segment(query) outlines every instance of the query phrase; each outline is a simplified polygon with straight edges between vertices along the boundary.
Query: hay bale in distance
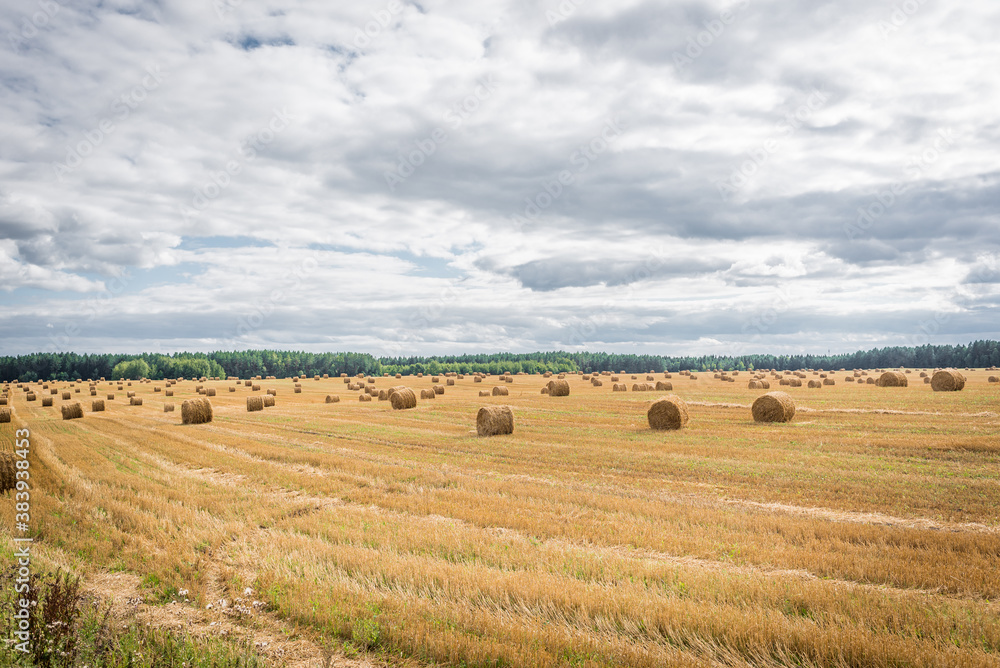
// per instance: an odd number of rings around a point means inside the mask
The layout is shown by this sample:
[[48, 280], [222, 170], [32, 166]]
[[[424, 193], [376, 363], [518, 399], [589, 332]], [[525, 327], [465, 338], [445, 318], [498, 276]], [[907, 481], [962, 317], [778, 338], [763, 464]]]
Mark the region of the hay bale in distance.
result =
[[1000, 383], [1000, 377], [990, 375], [988, 379], [988, 383]]
[[480, 390], [479, 392], [479, 396], [482, 397], [487, 397], [491, 396], [491, 392], [488, 390]]
[[262, 400], [265, 408], [270, 407], [274, 407], [276, 399], [274, 395], [261, 395]]
[[499, 406], [486, 406], [479, 409], [477, 416], [477, 434], [481, 437], [512, 434], [514, 429], [514, 422], [512, 410], [509, 406], [501, 405]]
[[543, 394], [547, 394], [549, 393], [549, 389], [546, 385], [545, 387], [542, 387], [540, 393]]
[[647, 413], [647, 418], [651, 429], [658, 430], [677, 430], [687, 424], [689, 417], [686, 403], [678, 396], [672, 394], [661, 397], [652, 404]]
[[441, 385], [434, 385], [432, 389], [432, 390], [435, 394], [439, 394], [443, 395], [445, 392], [445, 387]]
[[966, 378], [963, 374], [953, 369], [946, 369], [935, 372], [931, 378], [931, 383], [932, 390], [936, 392], [943, 391], [961, 391], [965, 387]]
[[80, 402], [75, 402], [71, 404], [66, 404], [61, 407], [62, 417], [63, 420], [79, 419], [84, 417], [84, 412]]
[[71, 393], [67, 391], [63, 392], [62, 391], [61, 398], [63, 400], [70, 400], [71, 398]]
[[340, 398], [339, 395], [327, 395], [325, 401], [325, 403], [335, 403], [340, 402]]
[[547, 385], [550, 396], [570, 396], [570, 386], [568, 381], [564, 380], [560, 380], [550, 380]]
[[12, 418], [12, 409], [8, 407], [0, 408], [0, 423], [10, 423]]
[[134, 397], [134, 396], [130, 398], [130, 405], [135, 406], [142, 406], [143, 404], [143, 398], [139, 397]]
[[42, 399], [42, 406], [45, 407], [52, 407], [53, 405], [53, 399], [51, 396], [45, 397], [47, 396], [43, 396]]
[[672, 383], [661, 381], [657, 381], [655, 388], [656, 391], [672, 391]]
[[420, 399], [436, 399], [437, 393], [432, 389], [422, 389], [420, 392]]
[[109, 400], [114, 400], [115, 398], [115, 394], [111, 393], [109, 393], [106, 395], [106, 399]]
[[246, 408], [247, 412], [263, 411], [264, 407], [263, 397], [259, 395], [253, 395], [246, 398]]
[[0, 452], [0, 494], [16, 489], [17, 480], [16, 475], [17, 470], [16, 465], [16, 455], [12, 452]]
[[372, 401], [372, 396], [366, 393], [364, 393], [359, 395], [359, 401], [362, 402], [368, 402]]
[[[508, 396], [509, 394], [507, 387], [495, 386], [492, 391], [492, 396]], [[550, 388], [550, 394], [551, 392], [551, 386]]]
[[193, 398], [183, 402], [181, 407], [182, 419], [182, 424], [201, 424], [211, 422], [213, 418], [213, 410], [211, 402], [206, 398]]
[[104, 400], [92, 400], [92, 412], [105, 412], [105, 404]]
[[809, 380], [807, 384], [808, 388], [821, 388], [823, 384], [822, 383], [821, 381], [817, 380]]
[[176, 406], [172, 403], [165, 403], [163, 407], [163, 412], [174, 412]]
[[627, 392], [627, 385], [623, 383], [615, 383], [612, 388], [613, 392]]
[[206, 395], [210, 397], [216, 396], [217, 393], [216, 388], [208, 388], [206, 392]]
[[822, 384], [826, 386], [831, 386], [835, 385], [835, 380], [831, 378], [827, 378], [823, 379]]
[[908, 387], [908, 380], [905, 374], [899, 371], [885, 371], [879, 378], [876, 383], [877, 386], [882, 387]]
[[403, 388], [392, 393], [389, 399], [394, 410], [400, 410], [414, 408], [417, 404], [417, 399], [415, 394], [411, 388]]
[[774, 391], [758, 397], [751, 406], [753, 418], [756, 422], [788, 422], [794, 417], [795, 407], [791, 396], [784, 392]]

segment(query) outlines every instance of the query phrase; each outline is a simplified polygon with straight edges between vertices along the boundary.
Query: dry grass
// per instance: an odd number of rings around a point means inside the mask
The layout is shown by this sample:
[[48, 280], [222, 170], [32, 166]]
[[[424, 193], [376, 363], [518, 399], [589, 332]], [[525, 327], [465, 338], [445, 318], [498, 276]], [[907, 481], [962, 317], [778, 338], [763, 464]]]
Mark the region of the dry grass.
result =
[[[540, 376], [514, 376], [504, 401], [519, 417], [515, 434], [479, 440], [472, 423], [483, 403], [473, 376], [459, 381], [446, 395], [403, 412], [382, 404], [348, 402], [330, 411], [318, 405], [340, 382], [330, 378], [293, 395], [291, 381], [274, 381], [289, 397], [279, 409], [248, 416], [241, 396], [222, 392], [212, 423], [190, 430], [159, 411], [135, 411], [112, 403], [99, 416], [67, 423], [17, 393], [14, 423], [0, 427], [5, 443], [24, 424], [32, 428], [32, 514], [42, 538], [33, 547], [39, 559], [74, 565], [88, 575], [118, 570], [152, 582], [141, 592], [151, 600], [187, 588], [199, 608], [253, 586], [289, 634], [374, 645], [388, 657], [413, 656], [406, 665], [609, 666], [725, 665], [730, 666], [996, 666], [1000, 660], [1000, 503], [1000, 404], [985, 372], [975, 371], [961, 392], [934, 392], [923, 382], [889, 392], [867, 384], [845, 383], [815, 391], [784, 387], [801, 409], [794, 422], [756, 425], [749, 408], [760, 392], [713, 378], [679, 379], [675, 392], [687, 403], [691, 422], [669, 437], [645, 427], [647, 398], [575, 381], [572, 397], [556, 402], [539, 395]], [[14, 504], [0, 504], [0, 525], [14, 526]], [[178, 397], [197, 398], [192, 381], [175, 384]], [[137, 393], [154, 402], [152, 386], [141, 384]], [[430, 377], [412, 382], [414, 389], [431, 390]]]

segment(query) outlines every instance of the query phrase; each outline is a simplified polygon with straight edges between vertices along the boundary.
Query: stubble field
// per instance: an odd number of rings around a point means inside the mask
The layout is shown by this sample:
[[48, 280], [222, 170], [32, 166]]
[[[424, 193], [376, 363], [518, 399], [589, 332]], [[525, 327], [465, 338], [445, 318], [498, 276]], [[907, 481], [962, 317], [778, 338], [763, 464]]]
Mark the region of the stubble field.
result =
[[[965, 371], [968, 382], [962, 392], [934, 392], [912, 371], [906, 389], [843, 382], [849, 372], [831, 373], [835, 386], [779, 388], [793, 395], [798, 412], [788, 424], [754, 424], [749, 404], [765, 391], [748, 389], [745, 371], [729, 384], [701, 371], [697, 381], [672, 373], [673, 392], [689, 403], [690, 423], [680, 431], [651, 431], [645, 418], [648, 406], [665, 392], [632, 392], [632, 375], [621, 376], [631, 391], [612, 392], [609, 376], [600, 388], [570, 373], [570, 397], [543, 396], [541, 376], [515, 376], [512, 383], [466, 376], [411, 410], [393, 410], [388, 401], [361, 402], [340, 378], [303, 379], [297, 395], [291, 379], [261, 380], [259, 392], [234, 381], [179, 382], [168, 399], [160, 381], [131, 384], [144, 405], [134, 407], [115, 383], [99, 382], [97, 400], [114, 393], [105, 412], [91, 413], [88, 384], [53, 383], [73, 397], [45, 408], [11, 385], [12, 423], [0, 425], [0, 447], [10, 450], [15, 428], [31, 429], [32, 514], [38, 559], [79, 573], [99, 591], [135, 592], [153, 623], [258, 639], [259, 652], [272, 661], [320, 665], [313, 648], [335, 646], [337, 661], [357, 664], [499, 666], [1000, 666], [1000, 389], [983, 370]], [[477, 437], [476, 410], [491, 403], [509, 405], [516, 419], [513, 436]], [[200, 384], [217, 389], [212, 423], [182, 426], [179, 406]], [[0, 502], [5, 559], [12, 558], [13, 503]], [[437, 384], [427, 377], [376, 378], [379, 389], [404, 384], [418, 391]], [[276, 389], [275, 407], [247, 413], [245, 397]], [[81, 400], [85, 419], [62, 420], [59, 405]], [[494, 385], [509, 388], [509, 397], [477, 396]]]

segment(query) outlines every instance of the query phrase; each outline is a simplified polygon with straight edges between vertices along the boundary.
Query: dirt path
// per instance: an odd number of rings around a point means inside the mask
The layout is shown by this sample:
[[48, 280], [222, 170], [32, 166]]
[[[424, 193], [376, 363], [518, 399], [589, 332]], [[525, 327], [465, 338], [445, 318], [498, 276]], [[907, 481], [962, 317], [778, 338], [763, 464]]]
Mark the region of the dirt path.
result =
[[147, 605], [139, 591], [140, 577], [131, 574], [102, 572], [88, 575], [83, 579], [83, 590], [112, 605], [113, 614], [117, 620], [124, 621], [135, 618], [156, 628], [188, 634], [193, 637], [248, 638], [258, 653], [266, 659], [268, 665], [292, 668], [385, 668], [388, 664], [363, 657], [351, 658], [339, 652], [331, 653], [310, 640], [300, 635], [293, 629], [262, 610], [262, 606], [254, 605], [252, 593], [228, 601], [221, 596], [222, 588], [216, 577], [210, 577], [209, 591], [213, 593], [211, 607], [199, 608], [181, 601], [160, 605]]

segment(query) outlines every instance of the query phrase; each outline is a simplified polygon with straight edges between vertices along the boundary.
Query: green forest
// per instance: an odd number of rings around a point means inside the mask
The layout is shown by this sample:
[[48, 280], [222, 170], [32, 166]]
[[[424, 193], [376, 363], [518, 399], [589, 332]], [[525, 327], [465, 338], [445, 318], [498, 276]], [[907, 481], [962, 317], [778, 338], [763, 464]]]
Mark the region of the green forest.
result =
[[162, 354], [103, 354], [45, 353], [0, 357], [0, 381], [66, 380], [107, 378], [150, 379], [205, 377], [300, 376], [354, 374], [362, 373], [371, 375], [458, 372], [516, 373], [612, 371], [630, 373], [720, 369], [729, 370], [822, 368], [829, 369], [916, 367], [923, 368], [1000, 366], [1000, 341], [983, 340], [964, 345], [926, 345], [918, 347], [890, 347], [837, 355], [785, 355], [751, 354], [736, 356], [693, 356], [677, 357], [589, 352], [494, 353], [453, 356], [377, 358], [367, 353], [317, 353], [271, 350]]

